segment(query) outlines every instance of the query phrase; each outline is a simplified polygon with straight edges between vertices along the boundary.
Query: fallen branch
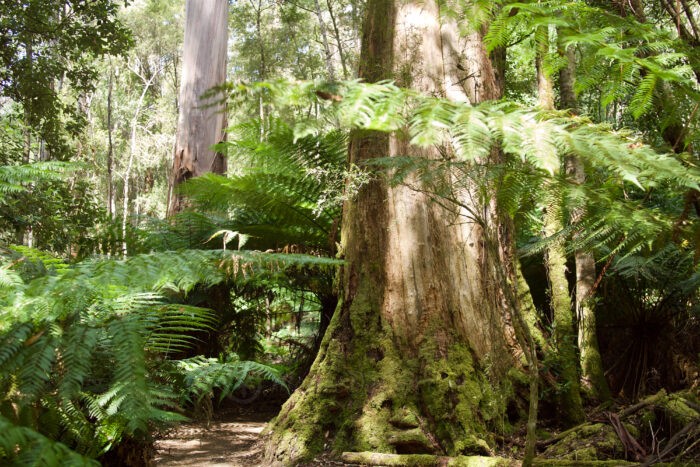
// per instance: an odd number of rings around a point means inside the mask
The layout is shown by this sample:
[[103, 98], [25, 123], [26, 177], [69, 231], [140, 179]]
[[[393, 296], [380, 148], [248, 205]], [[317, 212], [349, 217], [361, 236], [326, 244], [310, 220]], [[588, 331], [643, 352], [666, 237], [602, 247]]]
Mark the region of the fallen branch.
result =
[[641, 466], [648, 466], [658, 462], [661, 462], [677, 448], [690, 439], [690, 441], [696, 441], [698, 433], [693, 430], [699, 425], [700, 421], [694, 420], [687, 424], [686, 426], [671, 437], [662, 451], [658, 455], [650, 456]]
[[667, 397], [667, 392], [663, 389], [657, 393], [643, 400], [638, 403], [627, 408], [623, 410], [618, 413], [618, 417], [621, 419], [625, 418], [648, 406], [656, 404], [658, 401]]
[[590, 424], [587, 422], [582, 424], [581, 424], [560, 433], [545, 440], [538, 441], [536, 444], [537, 448], [540, 449], [545, 448], [562, 440], [570, 434], [575, 432], [581, 429], [581, 427]]
[[617, 414], [607, 413], [608, 419], [622, 443], [625, 450], [625, 457], [627, 457], [627, 453], [631, 451], [634, 461], [640, 461], [646, 457], [647, 455], [646, 451], [629, 432], [621, 421], [619, 416]]

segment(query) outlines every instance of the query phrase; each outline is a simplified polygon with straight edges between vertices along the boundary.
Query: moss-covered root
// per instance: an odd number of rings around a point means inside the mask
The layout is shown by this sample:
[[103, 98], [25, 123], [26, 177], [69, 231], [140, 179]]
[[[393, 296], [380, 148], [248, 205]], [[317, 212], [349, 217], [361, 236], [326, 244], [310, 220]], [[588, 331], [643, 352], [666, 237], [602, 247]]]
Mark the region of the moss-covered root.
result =
[[408, 467], [431, 466], [450, 466], [473, 467], [507, 467], [519, 465], [516, 461], [498, 457], [474, 456], [461, 456], [451, 457], [420, 454], [407, 454], [403, 455], [372, 452], [344, 452], [341, 457], [341, 460], [348, 463], [375, 466], [404, 466]]
[[[559, 461], [588, 462], [606, 460], [614, 460], [625, 457], [625, 448], [612, 426], [606, 423], [585, 423], [569, 430], [558, 436], [558, 441], [550, 445], [541, 456], [554, 463]], [[633, 436], [638, 435], [637, 429], [626, 423], [625, 428], [634, 433]]]

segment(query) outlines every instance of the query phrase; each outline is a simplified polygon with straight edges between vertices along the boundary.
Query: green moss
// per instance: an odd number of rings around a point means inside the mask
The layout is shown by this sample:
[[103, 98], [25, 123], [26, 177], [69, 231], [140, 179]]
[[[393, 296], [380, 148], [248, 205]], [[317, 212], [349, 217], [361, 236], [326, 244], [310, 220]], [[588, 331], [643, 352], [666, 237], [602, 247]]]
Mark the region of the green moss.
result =
[[518, 464], [510, 460], [498, 457], [472, 456], [458, 456], [448, 462], [447, 466], [472, 467], [504, 467], [518, 465]]
[[637, 463], [629, 462], [617, 459], [611, 460], [596, 460], [590, 461], [580, 460], [566, 460], [535, 458], [532, 465], [550, 466], [555, 467], [588, 467], [611, 466], [633, 466], [640, 465]]
[[432, 467], [438, 465], [443, 466], [480, 467], [502, 467], [519, 465], [519, 463], [508, 459], [497, 457], [473, 456], [464, 456], [450, 457], [421, 454], [399, 455], [386, 455], [381, 453], [367, 452], [347, 452], [342, 455], [342, 460], [351, 464], [398, 466], [411, 467], [428, 466]]
[[415, 412], [408, 408], [404, 406], [394, 412], [394, 415], [388, 420], [392, 425], [398, 428], [416, 428], [420, 426], [419, 419]]
[[543, 456], [552, 459], [583, 461], [604, 460], [624, 455], [624, 448], [622, 444], [614, 430], [610, 425], [601, 423], [583, 424], [571, 430], [566, 437], [551, 446], [545, 452]]
[[512, 390], [508, 383], [493, 384], [475, 364], [469, 346], [441, 329], [434, 331], [424, 330], [424, 336], [432, 336], [423, 341], [415, 355], [390, 337], [394, 334], [377, 318], [378, 305], [371, 300], [367, 290], [358, 290], [350, 310], [339, 308], [330, 324], [319, 354], [307, 378], [283, 408], [271, 429], [268, 460], [280, 460], [292, 464], [312, 458], [321, 451], [343, 452], [352, 451], [416, 454], [438, 454], [445, 450], [450, 455], [473, 454], [491, 454], [494, 443], [490, 430], [497, 426], [503, 431], [505, 424], [505, 407]]
[[673, 421], [677, 423], [682, 427], [696, 419], [700, 416], [697, 411], [689, 407], [683, 400], [683, 399], [676, 395], [672, 395], [668, 397], [665, 406]]
[[421, 403], [433, 423], [433, 429], [437, 437], [442, 440], [448, 454], [453, 455], [474, 453], [489, 454], [493, 443], [487, 428], [487, 423], [502, 417], [505, 406], [503, 395], [499, 393], [500, 388], [494, 388], [490, 382], [479, 376], [475, 368], [472, 355], [467, 346], [462, 344], [453, 344], [441, 352], [436, 348], [425, 348], [421, 357], [424, 378], [418, 385]]

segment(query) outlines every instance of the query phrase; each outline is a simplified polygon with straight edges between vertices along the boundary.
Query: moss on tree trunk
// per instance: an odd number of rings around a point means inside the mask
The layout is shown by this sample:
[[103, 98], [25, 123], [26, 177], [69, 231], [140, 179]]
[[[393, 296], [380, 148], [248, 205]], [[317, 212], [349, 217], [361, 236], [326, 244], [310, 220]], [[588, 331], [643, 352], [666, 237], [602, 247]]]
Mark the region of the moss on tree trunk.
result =
[[[503, 287], [512, 287], [503, 280], [503, 257], [510, 255], [510, 245], [504, 245], [498, 208], [475, 187], [444, 172], [441, 186], [459, 186], [447, 196], [459, 200], [460, 208], [449, 209], [431, 200], [426, 182], [413, 174], [399, 186], [391, 186], [381, 177], [364, 186], [344, 207], [342, 237], [346, 264], [340, 273], [341, 301], [322, 342], [320, 352], [302, 386], [292, 396], [268, 430], [267, 459], [293, 463], [323, 450], [441, 455], [493, 454], [494, 441], [492, 433], [508, 431], [506, 408], [514, 393], [511, 381], [520, 364], [506, 296], [516, 296], [515, 290], [504, 293]], [[499, 97], [493, 70], [478, 32], [461, 40], [455, 23], [443, 19], [436, 1], [369, 0], [364, 28], [360, 74], [369, 81], [391, 79], [431, 94], [475, 102]], [[410, 146], [404, 136], [359, 132], [350, 141], [350, 162], [360, 164], [377, 157], [411, 155], [437, 161], [450, 148], [422, 149]], [[467, 57], [460, 65], [459, 56]]]

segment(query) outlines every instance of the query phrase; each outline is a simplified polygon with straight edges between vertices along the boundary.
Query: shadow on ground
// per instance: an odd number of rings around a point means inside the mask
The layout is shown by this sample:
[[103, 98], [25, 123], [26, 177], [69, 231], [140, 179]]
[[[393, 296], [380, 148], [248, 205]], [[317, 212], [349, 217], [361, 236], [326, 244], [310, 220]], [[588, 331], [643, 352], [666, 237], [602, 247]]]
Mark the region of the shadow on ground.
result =
[[160, 439], [156, 443], [157, 454], [154, 460], [156, 466], [243, 466], [247, 467], [259, 465], [261, 461], [261, 453], [260, 446], [256, 444], [265, 425], [276, 413], [242, 413], [238, 410], [222, 414], [218, 414], [217, 419], [210, 422], [194, 422], [181, 425]]

